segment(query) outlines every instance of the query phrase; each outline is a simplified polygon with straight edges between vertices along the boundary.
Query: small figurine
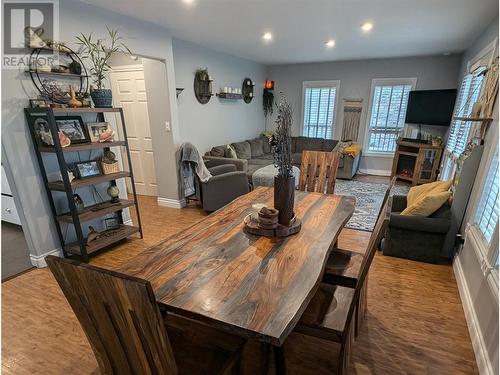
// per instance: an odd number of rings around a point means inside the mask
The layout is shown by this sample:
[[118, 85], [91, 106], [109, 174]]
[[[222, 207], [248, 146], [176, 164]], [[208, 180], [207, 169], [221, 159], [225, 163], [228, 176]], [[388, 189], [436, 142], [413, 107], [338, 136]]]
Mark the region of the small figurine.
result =
[[82, 199], [79, 195], [79, 194], [74, 193], [76, 194], [73, 194], [73, 200], [75, 204], [78, 213], [79, 213], [83, 212], [84, 208], [85, 208], [84, 203]]
[[88, 244], [93, 241], [99, 238], [100, 233], [96, 231], [93, 227], [94, 226], [89, 226], [89, 230], [90, 230], [87, 236], [87, 244]]
[[113, 203], [117, 203], [119, 200], [119, 190], [117, 186], [115, 185], [110, 185], [107, 190], [107, 194], [111, 197], [111, 202]]
[[69, 86], [71, 99], [68, 101], [68, 106], [71, 108], [77, 108], [82, 107], [82, 103], [78, 100], [76, 98], [75, 92], [73, 86], [71, 85]]

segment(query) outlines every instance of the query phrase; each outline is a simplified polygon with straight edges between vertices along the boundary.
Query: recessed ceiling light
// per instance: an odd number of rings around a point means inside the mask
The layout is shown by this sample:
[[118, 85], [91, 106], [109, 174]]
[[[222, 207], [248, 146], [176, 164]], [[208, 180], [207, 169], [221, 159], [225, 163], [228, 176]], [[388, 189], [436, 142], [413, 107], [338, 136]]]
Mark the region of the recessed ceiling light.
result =
[[272, 38], [272, 34], [268, 32], [264, 34], [263, 37], [264, 40], [271, 40]]
[[331, 39], [332, 40], [329, 40], [326, 42], [325, 43], [326, 46], [330, 48], [335, 46], [335, 40]]
[[374, 26], [373, 23], [367, 22], [361, 25], [362, 30], [365, 32], [366, 32], [370, 31], [373, 27]]

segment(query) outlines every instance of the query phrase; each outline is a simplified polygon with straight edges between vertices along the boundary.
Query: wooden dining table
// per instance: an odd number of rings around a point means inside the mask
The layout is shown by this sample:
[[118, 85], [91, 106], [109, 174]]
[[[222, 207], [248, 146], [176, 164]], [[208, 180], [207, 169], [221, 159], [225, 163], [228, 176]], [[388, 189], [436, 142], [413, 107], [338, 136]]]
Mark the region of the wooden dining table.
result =
[[274, 347], [276, 373], [286, 373], [283, 344], [294, 328], [320, 284], [327, 259], [342, 229], [354, 212], [355, 201], [353, 197], [295, 191], [295, 214], [303, 223], [299, 233], [283, 238], [274, 238], [252, 235], [244, 232], [244, 218], [255, 210], [251, 206], [257, 202], [273, 207], [273, 188], [260, 187], [234, 201], [183, 231], [148, 249], [123, 266], [119, 271], [150, 281], [157, 301], [164, 310], [209, 324], [215, 327], [247, 338], [261, 341], [269, 352], [269, 344]]

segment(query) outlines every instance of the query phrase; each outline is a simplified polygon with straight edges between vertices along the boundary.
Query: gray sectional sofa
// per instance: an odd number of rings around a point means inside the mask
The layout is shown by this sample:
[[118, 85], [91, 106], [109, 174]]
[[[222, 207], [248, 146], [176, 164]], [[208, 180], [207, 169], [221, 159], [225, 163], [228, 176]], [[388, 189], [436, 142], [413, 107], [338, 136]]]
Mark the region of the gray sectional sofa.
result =
[[[227, 164], [234, 164], [238, 170], [246, 172], [250, 181], [253, 173], [258, 169], [273, 163], [274, 159], [270, 146], [266, 137], [260, 137], [254, 139], [230, 144], [235, 150], [237, 155], [236, 159], [230, 158], [227, 149], [227, 145], [222, 145], [214, 147], [203, 157], [208, 168], [218, 165]], [[292, 161], [295, 166], [300, 167], [302, 152], [306, 150], [331, 152], [339, 141], [334, 140], [319, 138], [300, 137], [292, 137]], [[350, 179], [356, 174], [359, 165], [360, 155], [354, 156], [343, 155], [339, 163], [339, 167], [337, 173], [337, 178]]]

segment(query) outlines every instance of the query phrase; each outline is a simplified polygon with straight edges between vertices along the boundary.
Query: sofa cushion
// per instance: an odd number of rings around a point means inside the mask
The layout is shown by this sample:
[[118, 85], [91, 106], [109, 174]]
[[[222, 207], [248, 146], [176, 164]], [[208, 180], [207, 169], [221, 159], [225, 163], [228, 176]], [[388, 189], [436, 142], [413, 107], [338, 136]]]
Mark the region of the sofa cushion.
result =
[[236, 152], [239, 159], [251, 159], [251, 150], [250, 143], [247, 141], [242, 141], [244, 142], [231, 143], [234, 148]]
[[272, 151], [271, 146], [269, 142], [269, 138], [265, 137], [262, 137], [263, 141], [263, 150], [264, 154], [270, 154]]
[[234, 159], [238, 159], [237, 154], [233, 146], [228, 144], [228, 145], [225, 146], [225, 155], [223, 155], [227, 158]]
[[338, 142], [338, 141], [330, 139], [324, 139], [323, 145], [322, 147], [322, 151], [330, 152], [334, 149]]
[[222, 145], [223, 146], [217, 146], [212, 148], [210, 152], [210, 156], [219, 157], [223, 157], [225, 156], [225, 152], [226, 146]]
[[267, 160], [271, 162], [274, 161], [274, 155], [271, 153], [266, 153], [268, 154], [264, 154], [256, 158], [258, 159], [262, 159]]
[[301, 153], [301, 152], [306, 150], [317, 151], [322, 151], [323, 147], [323, 141], [325, 141], [321, 138], [312, 138], [300, 136], [296, 140], [295, 153]]
[[260, 158], [251, 158], [253, 159], [249, 159], [248, 162], [249, 165], [254, 165], [265, 166], [273, 163], [272, 162], [272, 161]]
[[251, 157], [253, 158], [258, 157], [264, 154], [263, 143], [263, 138], [257, 138], [247, 141], [250, 143], [251, 153]]

